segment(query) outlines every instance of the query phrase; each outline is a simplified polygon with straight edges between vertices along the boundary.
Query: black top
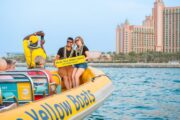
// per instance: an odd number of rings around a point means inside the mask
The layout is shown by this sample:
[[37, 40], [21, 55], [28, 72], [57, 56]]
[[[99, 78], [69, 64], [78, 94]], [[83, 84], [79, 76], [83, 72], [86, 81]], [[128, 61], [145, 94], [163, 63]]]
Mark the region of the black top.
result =
[[[64, 49], [66, 47], [63, 47], [59, 49], [57, 53], [57, 55], [59, 55], [61, 59], [64, 58], [65, 58], [64, 52], [65, 54]], [[70, 56], [71, 52], [71, 49], [69, 52], [66, 48], [66, 52], [67, 56], [66, 54], [67, 58]], [[75, 57], [75, 50], [73, 50], [72, 58], [73, 57]]]
[[[90, 51], [89, 50], [87, 47], [87, 46], [84, 45], [83, 47], [82, 56], [83, 54], [86, 58], [87, 57], [85, 53], [86, 51]], [[76, 56], [80, 56], [79, 51], [78, 53], [76, 49]]]

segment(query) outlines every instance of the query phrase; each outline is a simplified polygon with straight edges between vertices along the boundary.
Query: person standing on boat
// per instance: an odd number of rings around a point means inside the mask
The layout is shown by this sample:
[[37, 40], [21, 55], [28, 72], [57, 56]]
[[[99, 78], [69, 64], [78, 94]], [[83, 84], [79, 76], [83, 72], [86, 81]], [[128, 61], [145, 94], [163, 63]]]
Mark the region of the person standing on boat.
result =
[[43, 31], [39, 31], [37, 32], [36, 32], [27, 36], [23, 39], [23, 44], [24, 52], [26, 60], [27, 65], [29, 69], [31, 69], [35, 67], [35, 65], [34, 61], [37, 55], [38, 56], [42, 56], [45, 60], [47, 56], [44, 48], [45, 41], [44, 38], [45, 35]]
[[[73, 47], [74, 41], [72, 37], [68, 37], [67, 39], [67, 43], [65, 47], [61, 47], [58, 51], [56, 56], [56, 60], [64, 59], [67, 58], [74, 57], [75, 55], [75, 50], [74, 52]], [[72, 87], [72, 75], [73, 69], [74, 69], [72, 65], [71, 66], [67, 66], [58, 68], [58, 72], [60, 76], [61, 76], [64, 81], [66, 89], [71, 89]]]
[[[80, 77], [87, 68], [88, 67], [87, 62], [83, 63], [74, 65], [74, 68], [72, 76], [73, 82], [73, 87], [78, 87], [80, 83]], [[75, 53], [77, 57], [78, 56], [84, 55], [86, 60], [88, 60], [89, 56], [89, 50], [85, 44], [84, 45], [84, 41], [82, 37], [79, 36], [75, 38], [75, 43], [77, 46]]]

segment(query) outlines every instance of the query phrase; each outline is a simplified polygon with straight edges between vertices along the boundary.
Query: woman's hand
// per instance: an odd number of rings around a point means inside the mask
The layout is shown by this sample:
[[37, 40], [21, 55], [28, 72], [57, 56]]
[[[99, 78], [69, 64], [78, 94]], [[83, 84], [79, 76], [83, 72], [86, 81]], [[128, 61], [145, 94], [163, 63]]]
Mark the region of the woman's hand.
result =
[[85, 59], [87, 62], [89, 59], [89, 51], [85, 51], [85, 53], [87, 57]]

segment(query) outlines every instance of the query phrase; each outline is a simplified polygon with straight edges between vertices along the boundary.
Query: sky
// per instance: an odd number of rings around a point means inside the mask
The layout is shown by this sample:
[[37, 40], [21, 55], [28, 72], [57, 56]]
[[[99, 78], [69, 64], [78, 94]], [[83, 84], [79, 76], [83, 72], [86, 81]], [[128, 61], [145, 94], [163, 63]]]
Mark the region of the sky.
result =
[[[0, 56], [4, 56], [8, 52], [14, 52], [23, 53], [22, 41], [25, 36], [34, 32], [41, 30], [45, 32], [45, 48], [48, 55], [55, 55], [60, 47], [65, 46], [67, 37], [72, 37], [74, 38], [79, 35], [83, 37], [85, 41], [85, 43], [91, 51], [101, 51], [106, 52], [111, 51], [115, 51], [115, 41], [116, 35], [115, 31], [117, 25], [123, 23], [127, 18], [131, 24], [140, 25], [146, 16], [151, 14], [153, 6], [155, 0], [0, 0]], [[180, 6], [180, 0], [164, 0], [165, 6]]]

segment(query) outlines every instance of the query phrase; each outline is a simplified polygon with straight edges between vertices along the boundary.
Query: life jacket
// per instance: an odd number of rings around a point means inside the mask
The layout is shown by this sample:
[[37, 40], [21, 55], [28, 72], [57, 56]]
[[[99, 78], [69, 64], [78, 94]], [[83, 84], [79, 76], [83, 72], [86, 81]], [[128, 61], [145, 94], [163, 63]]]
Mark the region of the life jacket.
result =
[[47, 56], [44, 50], [42, 49], [44, 48], [38, 47], [31, 47], [30, 48], [29, 43], [30, 45], [29, 40], [23, 40], [23, 44], [24, 52], [25, 57], [28, 68], [34, 68], [35, 66], [35, 58], [38, 56], [42, 56], [45, 60]]

